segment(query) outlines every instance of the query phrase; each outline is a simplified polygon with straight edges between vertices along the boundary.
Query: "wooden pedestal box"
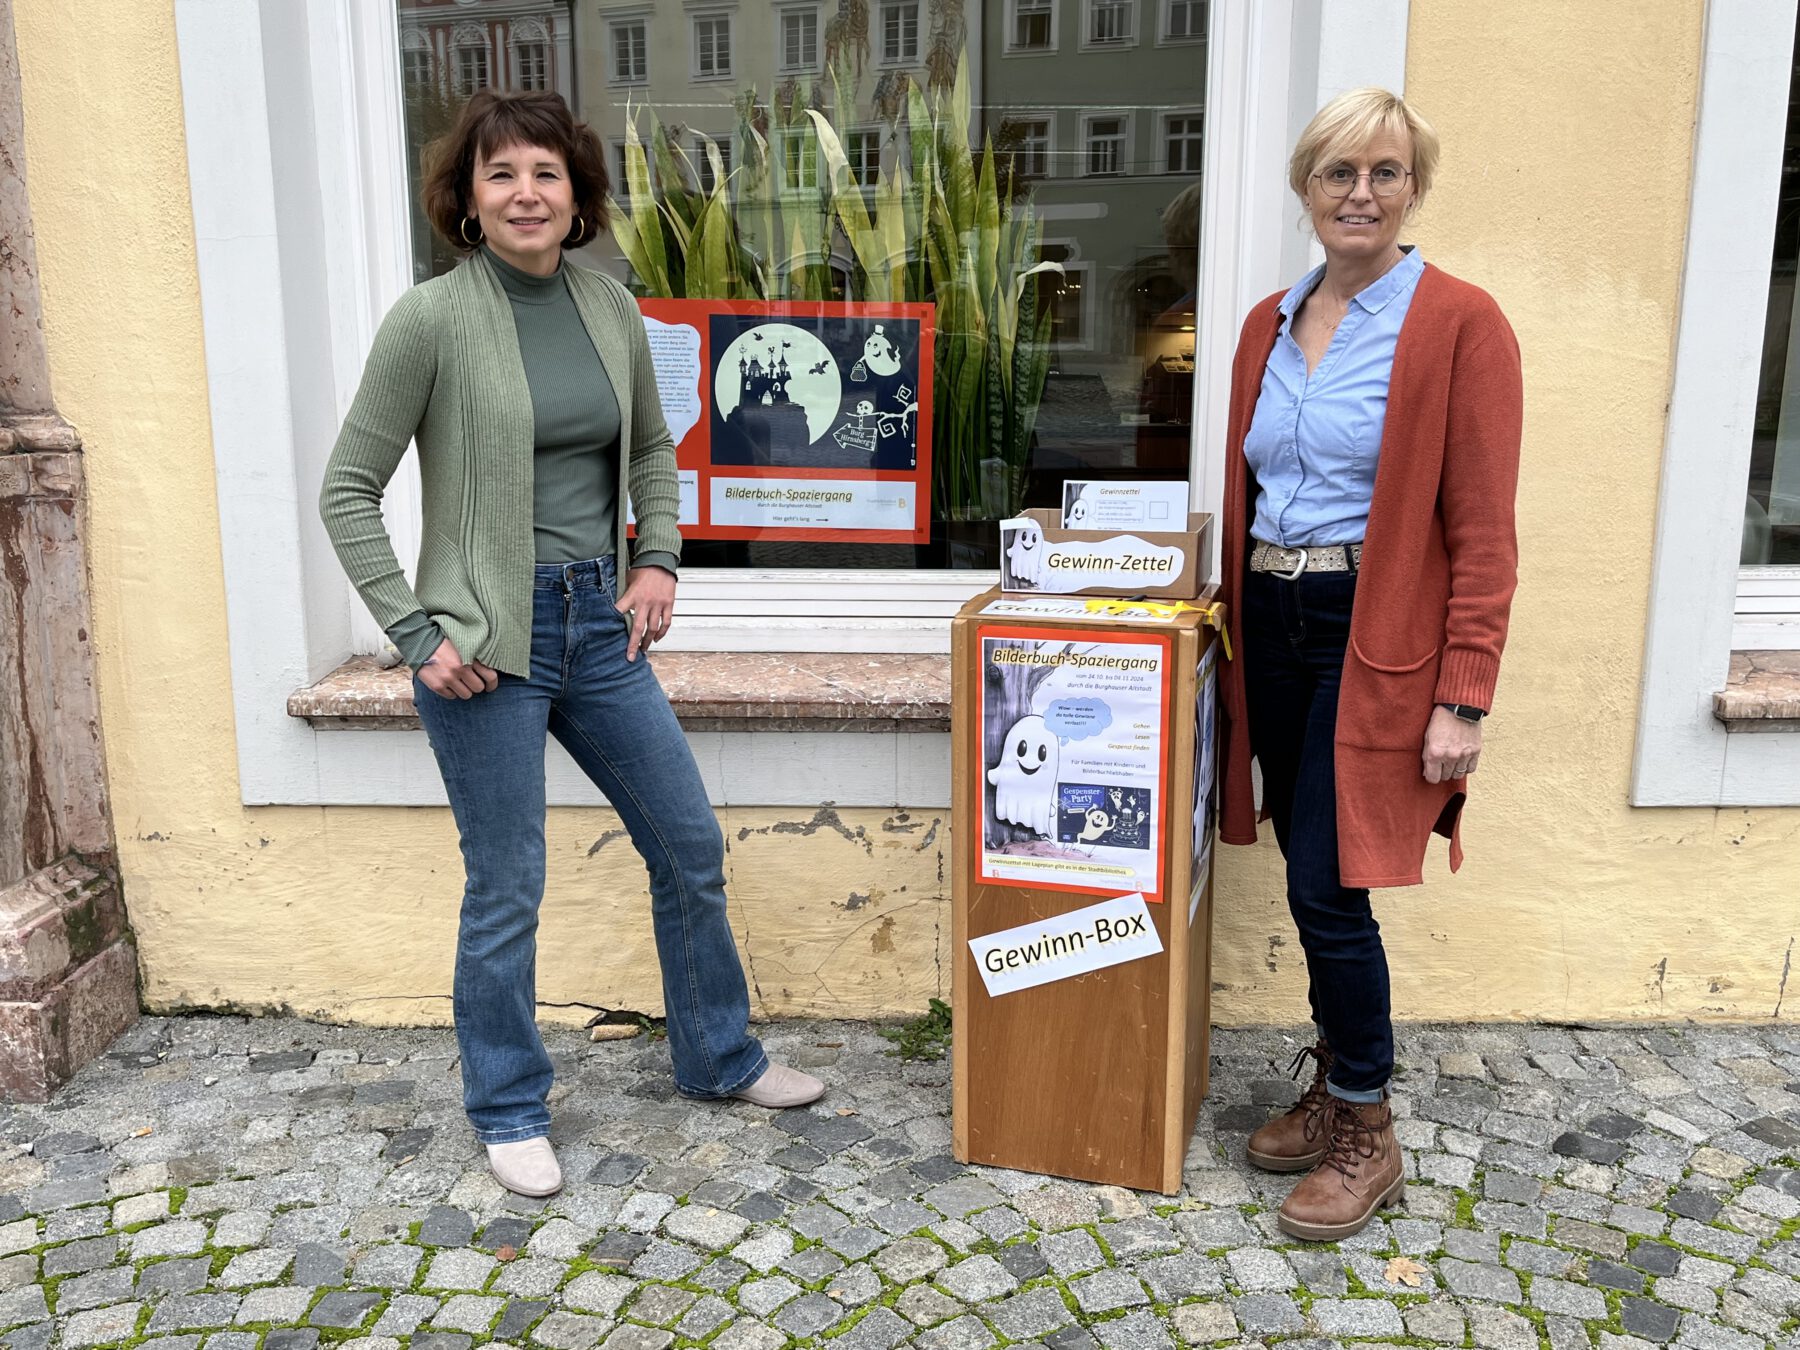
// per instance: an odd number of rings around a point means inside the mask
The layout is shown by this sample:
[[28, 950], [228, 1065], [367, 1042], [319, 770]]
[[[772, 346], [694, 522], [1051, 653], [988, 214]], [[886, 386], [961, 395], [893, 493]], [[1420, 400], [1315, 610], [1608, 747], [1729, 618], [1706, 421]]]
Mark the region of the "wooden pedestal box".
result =
[[1205, 596], [1195, 605], [1166, 606], [1047, 597], [1027, 602], [992, 591], [967, 604], [953, 623], [954, 1017], [954, 1153], [961, 1160], [1174, 1194], [1207, 1082], [1216, 742], [1214, 738], [1220, 610]]

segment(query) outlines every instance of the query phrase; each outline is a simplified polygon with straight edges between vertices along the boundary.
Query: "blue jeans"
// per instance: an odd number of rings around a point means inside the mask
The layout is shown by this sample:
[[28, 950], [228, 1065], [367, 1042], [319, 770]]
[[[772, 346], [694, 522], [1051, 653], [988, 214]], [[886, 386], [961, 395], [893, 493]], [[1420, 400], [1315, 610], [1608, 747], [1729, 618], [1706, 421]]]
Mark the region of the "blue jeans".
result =
[[466, 874], [454, 977], [454, 1018], [461, 1058], [465, 1107], [478, 1139], [487, 1144], [547, 1135], [552, 1066], [535, 1023], [536, 930], [545, 881], [545, 735], [554, 735], [617, 811], [649, 870], [652, 916], [677, 1090], [700, 1099], [726, 1096], [756, 1080], [769, 1065], [761, 1045], [749, 1032], [746, 982], [726, 916], [722, 837], [686, 740], [645, 656], [627, 663], [628, 622], [614, 607], [615, 563], [608, 559], [536, 566], [530, 677], [501, 674], [497, 688], [467, 700], [439, 697], [414, 678], [415, 702], [441, 770], [460, 835]]
[[1389, 970], [1367, 888], [1346, 888], [1339, 881], [1334, 742], [1341, 674], [1346, 654], [1357, 577], [1352, 573], [1304, 573], [1295, 581], [1246, 570], [1243, 594], [1243, 632], [1247, 705], [1251, 745], [1262, 772], [1264, 800], [1286, 863], [1288, 901], [1308, 964], [1311, 1013], [1336, 1061], [1327, 1084], [1336, 1095], [1354, 1100], [1375, 1101], [1391, 1077], [1393, 1062]]

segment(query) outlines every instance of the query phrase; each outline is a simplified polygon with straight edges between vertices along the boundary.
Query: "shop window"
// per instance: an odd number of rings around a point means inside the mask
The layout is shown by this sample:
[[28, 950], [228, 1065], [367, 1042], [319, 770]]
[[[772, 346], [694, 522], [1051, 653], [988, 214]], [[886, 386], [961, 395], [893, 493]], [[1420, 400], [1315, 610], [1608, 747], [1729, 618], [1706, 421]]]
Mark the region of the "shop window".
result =
[[707, 80], [726, 79], [732, 75], [731, 39], [731, 20], [729, 15], [699, 15], [692, 20], [693, 44], [693, 72], [696, 79]]
[[1128, 46], [1134, 41], [1136, 0], [1084, 0], [1086, 11], [1083, 38], [1085, 46], [1095, 48]]
[[819, 11], [815, 6], [802, 9], [783, 9], [780, 14], [780, 71], [784, 74], [802, 74], [815, 72], [819, 65]]
[[1207, 0], [1163, 0], [1163, 11], [1161, 35], [1164, 42], [1189, 42], [1205, 40], [1207, 28]]
[[1204, 117], [1200, 112], [1166, 114], [1164, 118], [1163, 148], [1163, 171], [1169, 175], [1200, 174], [1203, 161], [1204, 137]]
[[[860, 32], [829, 5], [771, 4], [767, 38], [733, 48], [732, 13], [712, 4], [671, 19], [664, 10], [568, 8], [576, 114], [599, 131], [608, 148], [618, 205], [640, 230], [659, 229], [665, 265], [632, 253], [624, 230], [581, 250], [650, 301], [688, 296], [783, 303], [934, 305], [935, 337], [904, 356], [930, 375], [928, 400], [910, 381], [887, 380], [894, 354], [881, 344], [842, 355], [839, 414], [868, 422], [839, 440], [840, 422], [807, 445], [747, 451], [815, 480], [837, 472], [891, 472], [929, 517], [904, 541], [859, 542], [853, 532], [781, 539], [686, 530], [683, 594], [708, 598], [772, 572], [811, 573], [795, 585], [913, 587], [890, 603], [915, 606], [963, 574], [997, 567], [997, 521], [1028, 507], [1056, 505], [1065, 477], [1190, 479], [1193, 467], [1188, 408], [1193, 396], [1194, 321], [1205, 66], [1181, 49], [1140, 48], [1129, 63], [1096, 62], [1072, 45], [1027, 62], [1005, 60], [1010, 42], [1042, 43], [1057, 6], [1042, 0], [868, 0]], [[691, 44], [693, 69], [717, 76], [711, 85], [657, 84], [648, 52], [678, 33]], [[1136, 39], [1136, 3], [1072, 3], [1086, 37]], [[457, 110], [454, 96], [440, 106], [407, 101], [408, 162]], [[722, 200], [730, 217], [731, 248], [688, 253], [702, 209]], [[883, 416], [930, 452], [892, 471], [876, 461]], [[457, 260], [414, 218], [415, 262], [420, 276], [443, 271]], [[746, 354], [743, 379], [765, 395], [794, 347], [753, 372]], [[1137, 149], [1133, 107], [1174, 108]], [[639, 154], [652, 200], [630, 199], [627, 166]], [[943, 257], [942, 239], [980, 248], [991, 229], [992, 253]], [[1077, 88], [1082, 108], [1058, 128], [1057, 107]], [[966, 122], [952, 117], [959, 87], [969, 92]], [[471, 7], [517, 8], [521, 0], [471, 0]], [[956, 270], [982, 258], [973, 289]], [[928, 237], [933, 210], [950, 228]], [[784, 385], [811, 375], [816, 353]], [[846, 232], [866, 218], [867, 238]], [[787, 604], [762, 588], [762, 604]]]
[[920, 45], [920, 0], [881, 0], [878, 13], [881, 59], [884, 65], [909, 65], [919, 61]]
[[1130, 120], [1126, 114], [1092, 114], [1084, 119], [1083, 173], [1091, 177], [1119, 176], [1127, 171]]
[[1796, 299], [1796, 282], [1800, 267], [1800, 50], [1797, 46], [1790, 86], [1785, 139], [1781, 164], [1768, 295], [1745, 507], [1736, 645], [1744, 647], [1800, 647], [1800, 303]]
[[1050, 52], [1056, 47], [1056, 17], [1054, 0], [1011, 0], [1013, 13], [1008, 30], [1008, 50], [1014, 52]]
[[648, 48], [647, 19], [640, 17], [612, 21], [610, 25], [610, 36], [612, 49], [611, 82], [619, 86], [635, 86], [648, 84]]

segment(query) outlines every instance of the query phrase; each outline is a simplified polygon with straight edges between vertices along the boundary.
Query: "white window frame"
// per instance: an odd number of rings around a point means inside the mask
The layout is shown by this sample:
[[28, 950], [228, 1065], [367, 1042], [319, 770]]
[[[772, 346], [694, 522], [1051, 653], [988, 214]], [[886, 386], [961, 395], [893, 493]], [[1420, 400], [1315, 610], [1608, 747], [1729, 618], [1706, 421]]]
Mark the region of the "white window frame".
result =
[[1005, 29], [1003, 36], [1003, 56], [1028, 58], [1058, 55], [1060, 48], [1060, 17], [1061, 3], [1057, 0], [1046, 0], [1049, 18], [1049, 40], [1047, 46], [1035, 47], [1016, 45], [1016, 40], [1019, 0], [1006, 0]]
[[[523, 91], [548, 91], [554, 87], [551, 77], [552, 71], [551, 44], [546, 36], [534, 36], [522, 39], [515, 37], [509, 40], [514, 88]], [[541, 82], [533, 85], [525, 84], [527, 54], [535, 55]]]
[[1795, 12], [1791, 0], [1740, 0], [1707, 6], [1674, 371], [1662, 459], [1641, 701], [1631, 797], [1633, 805], [1800, 805], [1800, 732], [1732, 733], [1713, 716], [1713, 695], [1725, 686], [1746, 579], [1739, 560], [1764, 325], [1745, 318], [1765, 315], [1794, 38]]
[[1098, 296], [1097, 271], [1094, 263], [1079, 256], [1079, 241], [1070, 237], [1047, 237], [1042, 240], [1044, 246], [1065, 247], [1071, 251], [1069, 257], [1063, 261], [1063, 277], [1065, 285], [1077, 285], [1080, 292], [1076, 302], [1079, 308], [1080, 337], [1076, 342], [1058, 338], [1053, 331], [1052, 340], [1058, 353], [1088, 353], [1094, 350], [1094, 338], [1098, 316]]
[[1057, 117], [1052, 109], [1033, 109], [1025, 116], [1007, 116], [1002, 121], [1015, 124], [1029, 122], [1042, 122], [1046, 129], [1043, 152], [1043, 172], [1039, 174], [1026, 173], [1023, 177], [1032, 182], [1050, 181], [1056, 177]]
[[[450, 87], [458, 96], [467, 97], [481, 89], [495, 87], [495, 74], [493, 45], [489, 34], [478, 31], [475, 24], [460, 25], [455, 31], [449, 47], [450, 67]], [[484, 79], [479, 85], [465, 86], [463, 67], [465, 55], [479, 54]]]
[[1191, 174], [1193, 170], [1189, 167], [1175, 168], [1171, 165], [1168, 150], [1174, 120], [1198, 117], [1202, 122], [1201, 151], [1204, 165], [1206, 150], [1206, 129], [1208, 122], [1205, 106], [1192, 105], [1161, 110], [1158, 115], [1154, 156], [1154, 173], [1179, 176]]
[[[1138, 46], [1141, 39], [1141, 17], [1139, 0], [1081, 0], [1081, 26], [1079, 48], [1085, 52], [1113, 52], [1130, 50]], [[1130, 26], [1129, 35], [1121, 39], [1100, 41], [1093, 38], [1093, 22], [1096, 11], [1103, 3], [1107, 8], [1122, 7], [1126, 12]]]
[[1207, 6], [1206, 12], [1210, 17], [1210, 7], [1213, 0], [1159, 0], [1157, 39], [1157, 46], [1185, 46], [1199, 44], [1206, 40], [1204, 33], [1197, 35], [1192, 34], [1177, 36], [1170, 33], [1173, 8], [1178, 3], [1184, 4], [1199, 3]]
[[[690, 55], [690, 79], [696, 83], [728, 82], [734, 79], [736, 29], [735, 16], [729, 9], [708, 8], [689, 11], [687, 23]], [[723, 67], [718, 66], [719, 53], [716, 49], [716, 32], [714, 54], [715, 68], [710, 72], [702, 70], [700, 26], [702, 24], [724, 24], [724, 40]]]
[[[787, 75], [815, 74], [822, 68], [825, 24], [820, 5], [816, 3], [779, 5], [776, 11], [775, 36], [775, 66], [778, 74]], [[787, 59], [786, 26], [789, 18], [810, 16], [813, 22], [813, 58], [810, 63], [790, 64]]]
[[[1136, 167], [1135, 113], [1132, 109], [1091, 109], [1082, 114], [1077, 177], [1117, 179], [1132, 176]], [[1101, 119], [1118, 121], [1123, 124], [1119, 136], [1119, 166], [1113, 173], [1095, 173], [1090, 166], [1090, 152], [1093, 135], [1093, 124]]]
[[[609, 88], [638, 89], [646, 87], [650, 80], [651, 47], [650, 34], [652, 16], [648, 10], [621, 13], [609, 12], [603, 14], [606, 34], [606, 83]], [[641, 77], [620, 77], [618, 66], [620, 29], [633, 25], [642, 27], [643, 33], [643, 69]]]
[[[927, 0], [877, 0], [871, 34], [875, 50], [876, 66], [884, 68], [909, 68], [917, 65], [921, 59], [926, 35]], [[886, 44], [888, 11], [902, 7], [910, 7], [914, 15], [913, 49], [910, 56], [903, 53], [893, 56], [888, 55]]]
[[[866, 193], [876, 187], [880, 177], [884, 155], [883, 135], [886, 129], [879, 124], [864, 124], [847, 128], [842, 138], [842, 146], [850, 166], [851, 180]], [[852, 153], [852, 146], [865, 136], [874, 137], [874, 154], [872, 162], [864, 161], [872, 171], [866, 180], [858, 176], [857, 156]]]
[[[442, 782], [423, 737], [414, 731], [319, 731], [285, 713], [287, 695], [329, 673], [373, 628], [335, 559], [315, 510], [320, 475], [381, 317], [412, 281], [397, 25], [385, 4], [346, 0], [175, 0], [227, 611], [240, 794], [244, 803], [442, 805]], [[1382, 64], [1405, 50], [1405, 0], [1370, 0], [1397, 22], [1346, 21], [1335, 41], [1299, 0], [1216, 8], [1208, 64], [1209, 101], [1221, 110], [1210, 129], [1201, 239], [1194, 426], [1223, 422], [1236, 329], [1251, 304], [1304, 270], [1305, 253], [1287, 204], [1281, 165], [1306, 112], [1350, 82], [1401, 86], [1404, 70]], [[949, 614], [995, 579], [994, 573], [691, 570], [683, 575], [677, 632], [693, 650], [947, 651]], [[942, 801], [948, 780], [947, 734], [696, 732], [688, 736], [714, 803], [885, 805]], [[409, 453], [389, 490], [386, 517], [400, 558], [417, 556], [417, 467]], [[547, 769], [553, 804], [594, 804], [599, 796], [558, 750]], [[1197, 453], [1190, 480], [1196, 509], [1218, 511], [1223, 463]], [[1331, 52], [1347, 80], [1328, 84], [1319, 52]]]

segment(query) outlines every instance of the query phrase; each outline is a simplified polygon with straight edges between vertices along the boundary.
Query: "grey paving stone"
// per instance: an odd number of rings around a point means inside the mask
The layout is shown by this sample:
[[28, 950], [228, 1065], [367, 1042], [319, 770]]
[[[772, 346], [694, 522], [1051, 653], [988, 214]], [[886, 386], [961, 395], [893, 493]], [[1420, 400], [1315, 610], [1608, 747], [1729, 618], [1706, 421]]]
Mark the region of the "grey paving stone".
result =
[[238, 1324], [265, 1322], [276, 1324], [297, 1323], [303, 1318], [315, 1295], [315, 1291], [309, 1288], [285, 1286], [254, 1289], [244, 1294], [238, 1308], [235, 1319]]
[[923, 1350], [986, 1350], [997, 1343], [996, 1336], [974, 1315], [966, 1315], [916, 1335], [912, 1342]]
[[479, 1237], [470, 1241], [451, 1245], [471, 1245], [490, 1252], [496, 1251], [503, 1246], [510, 1246], [516, 1249], [523, 1249], [532, 1240], [533, 1226], [530, 1221], [517, 1216], [503, 1215], [490, 1220], [482, 1227]]
[[773, 1318], [774, 1325], [786, 1333], [797, 1338], [809, 1338], [833, 1326], [847, 1315], [847, 1310], [826, 1295], [819, 1293], [811, 1293], [789, 1303]]
[[716, 1292], [726, 1290], [737, 1284], [752, 1273], [751, 1268], [729, 1256], [723, 1256], [706, 1263], [687, 1277], [688, 1283]]
[[374, 1336], [395, 1336], [410, 1335], [437, 1307], [439, 1301], [433, 1297], [414, 1294], [400, 1294], [393, 1297], [371, 1331]]
[[[112, 1235], [73, 1242], [46, 1250], [42, 1255], [42, 1272], [46, 1278], [87, 1272], [110, 1265], [117, 1259], [120, 1248], [120, 1240]], [[151, 1253], [133, 1253], [139, 1256]]]
[[549, 1313], [531, 1334], [532, 1341], [555, 1350], [591, 1350], [612, 1327], [612, 1323], [607, 1319], [559, 1310]]
[[1148, 1304], [1151, 1300], [1140, 1281], [1128, 1272], [1121, 1270], [1105, 1270], [1071, 1282], [1069, 1287], [1084, 1313], [1092, 1314]]
[[188, 1219], [175, 1219], [137, 1231], [130, 1236], [130, 1249], [133, 1260], [141, 1260], [147, 1257], [194, 1254], [204, 1247], [208, 1234], [207, 1226], [200, 1221]]
[[963, 1218], [971, 1213], [1003, 1202], [1004, 1196], [987, 1182], [972, 1178], [960, 1178], [933, 1187], [921, 1196], [924, 1203], [950, 1218]]
[[1466, 1328], [1465, 1318], [1460, 1308], [1449, 1302], [1432, 1301], [1407, 1307], [1404, 1311], [1403, 1318], [1407, 1334], [1417, 1338], [1442, 1344], [1460, 1346], [1464, 1340]]
[[643, 1288], [626, 1308], [626, 1315], [632, 1320], [666, 1327], [695, 1303], [697, 1296], [692, 1292], [665, 1285], [648, 1285]]
[[663, 1231], [673, 1237], [710, 1250], [722, 1250], [737, 1242], [750, 1227], [749, 1221], [732, 1212], [695, 1204], [675, 1208], [663, 1221]]
[[930, 1285], [920, 1284], [906, 1289], [893, 1305], [899, 1313], [916, 1326], [930, 1327], [952, 1319], [965, 1312], [964, 1305]]
[[418, 1239], [421, 1243], [431, 1246], [457, 1248], [467, 1246], [473, 1238], [475, 1227], [474, 1219], [465, 1211], [447, 1205], [434, 1205], [421, 1223]]
[[965, 1302], [980, 1302], [1002, 1297], [1017, 1288], [1018, 1282], [993, 1256], [982, 1255], [968, 1258], [941, 1271], [935, 1282], [949, 1294]]
[[60, 1339], [63, 1346], [78, 1350], [123, 1339], [134, 1332], [143, 1304], [126, 1303], [76, 1313], [65, 1321], [60, 1329]]
[[782, 1333], [767, 1325], [747, 1319], [740, 1319], [717, 1336], [710, 1344], [721, 1350], [781, 1350], [787, 1339]]
[[400, 1244], [380, 1244], [363, 1250], [357, 1254], [352, 1267], [351, 1278], [353, 1283], [388, 1289], [405, 1289], [410, 1287], [416, 1275], [424, 1253], [421, 1248]]
[[1604, 1319], [1608, 1316], [1605, 1297], [1600, 1290], [1563, 1280], [1540, 1276], [1531, 1282], [1530, 1304], [1551, 1313], [1583, 1319]]
[[1517, 1277], [1510, 1271], [1499, 1267], [1445, 1258], [1437, 1263], [1439, 1273], [1446, 1287], [1459, 1298], [1469, 1298], [1506, 1303], [1519, 1303], [1523, 1297]]
[[546, 1300], [515, 1299], [507, 1303], [500, 1318], [493, 1328], [493, 1335], [497, 1341], [519, 1341], [549, 1310], [551, 1306]]
[[504, 1306], [505, 1299], [491, 1295], [459, 1294], [447, 1299], [431, 1317], [431, 1330], [471, 1334], [485, 1334]]
[[1449, 1256], [1461, 1260], [1496, 1266], [1501, 1262], [1500, 1235], [1453, 1228], [1444, 1230], [1442, 1241], [1445, 1253]]
[[817, 1284], [843, 1268], [845, 1263], [834, 1254], [820, 1247], [815, 1247], [796, 1252], [779, 1262], [779, 1268], [804, 1284], [809, 1285]]
[[323, 1295], [310, 1311], [306, 1320], [313, 1326], [344, 1329], [360, 1327], [370, 1314], [382, 1301], [380, 1294], [369, 1292], [335, 1291]]
[[276, 1247], [248, 1249], [232, 1257], [216, 1281], [221, 1287], [238, 1288], [268, 1283], [280, 1279], [289, 1272], [294, 1260], [294, 1253], [288, 1249]]
[[1297, 1332], [1302, 1328], [1304, 1319], [1294, 1300], [1284, 1294], [1245, 1294], [1233, 1299], [1232, 1306], [1244, 1332], [1251, 1336], [1264, 1336]]
[[638, 1286], [634, 1280], [618, 1275], [595, 1271], [590, 1271], [577, 1276], [562, 1292], [562, 1302], [571, 1308], [608, 1317], [615, 1315]]
[[827, 1294], [845, 1308], [859, 1307], [874, 1300], [882, 1293], [883, 1285], [880, 1276], [867, 1264], [857, 1264], [849, 1267], [831, 1278], [826, 1285]]
[[1400, 1310], [1392, 1304], [1379, 1299], [1360, 1298], [1356, 1299], [1321, 1299], [1314, 1302], [1310, 1310], [1311, 1317], [1321, 1330], [1329, 1335], [1364, 1338], [1404, 1335], [1405, 1331]]
[[471, 1336], [465, 1333], [446, 1331], [430, 1331], [416, 1334], [410, 1340], [411, 1350], [469, 1350], [473, 1342]]
[[1160, 1302], [1169, 1303], [1201, 1295], [1216, 1295], [1224, 1292], [1224, 1283], [1218, 1263], [1203, 1256], [1185, 1253], [1146, 1261], [1134, 1268]]
[[885, 1235], [874, 1229], [858, 1225], [836, 1231], [823, 1238], [824, 1245], [849, 1261], [859, 1260], [882, 1248], [888, 1240]]
[[166, 1297], [198, 1293], [209, 1281], [211, 1264], [209, 1257], [200, 1256], [191, 1258], [174, 1258], [145, 1265], [139, 1274], [136, 1290], [137, 1296], [154, 1301]]
[[1295, 1289], [1298, 1284], [1297, 1278], [1287, 1262], [1279, 1252], [1260, 1248], [1238, 1248], [1227, 1253], [1226, 1260], [1233, 1283], [1246, 1292], [1263, 1292]]
[[608, 1232], [588, 1253], [588, 1258], [596, 1264], [609, 1267], [626, 1268], [651, 1245], [649, 1238], [636, 1232]]
[[[126, 1300], [132, 1297], [136, 1272], [128, 1267], [120, 1267], [65, 1279], [57, 1288], [58, 1313], [62, 1314]], [[19, 1317], [7, 1315], [5, 1321], [18, 1321]], [[17, 1309], [7, 1308], [9, 1314]]]
[[532, 1258], [526, 1258], [504, 1263], [488, 1286], [491, 1292], [526, 1298], [545, 1297], [552, 1294], [559, 1286], [569, 1270], [564, 1262]]
[[433, 1255], [420, 1286], [423, 1290], [441, 1290], [478, 1291], [484, 1287], [498, 1263], [495, 1257], [485, 1252], [467, 1248], [441, 1250]]
[[1107, 1350], [1174, 1350], [1174, 1343], [1162, 1321], [1153, 1313], [1141, 1311], [1128, 1313], [1123, 1317], [1099, 1323], [1091, 1328], [1093, 1334]]
[[739, 1307], [757, 1317], [766, 1317], [805, 1291], [802, 1287], [786, 1277], [780, 1275], [745, 1282], [737, 1291], [736, 1298]]
[[890, 1308], [877, 1306], [835, 1340], [835, 1344], [847, 1350], [892, 1350], [914, 1332], [912, 1325]]
[[[948, 1263], [948, 1258], [938, 1243], [922, 1238], [911, 1238], [891, 1244], [874, 1257], [873, 1264], [883, 1275], [901, 1285], [906, 1285], [931, 1276]], [[1016, 1278], [1021, 1278], [1007, 1266], [1008, 1272]]]
[[1050, 1268], [1058, 1277], [1063, 1278], [1093, 1270], [1105, 1265], [1106, 1259], [1101, 1249], [1090, 1233], [1082, 1229], [1072, 1229], [1050, 1234], [1039, 1239], [1037, 1246]]
[[347, 1258], [342, 1250], [320, 1243], [311, 1242], [302, 1244], [295, 1250], [292, 1280], [297, 1285], [327, 1286], [339, 1283], [344, 1279]]

